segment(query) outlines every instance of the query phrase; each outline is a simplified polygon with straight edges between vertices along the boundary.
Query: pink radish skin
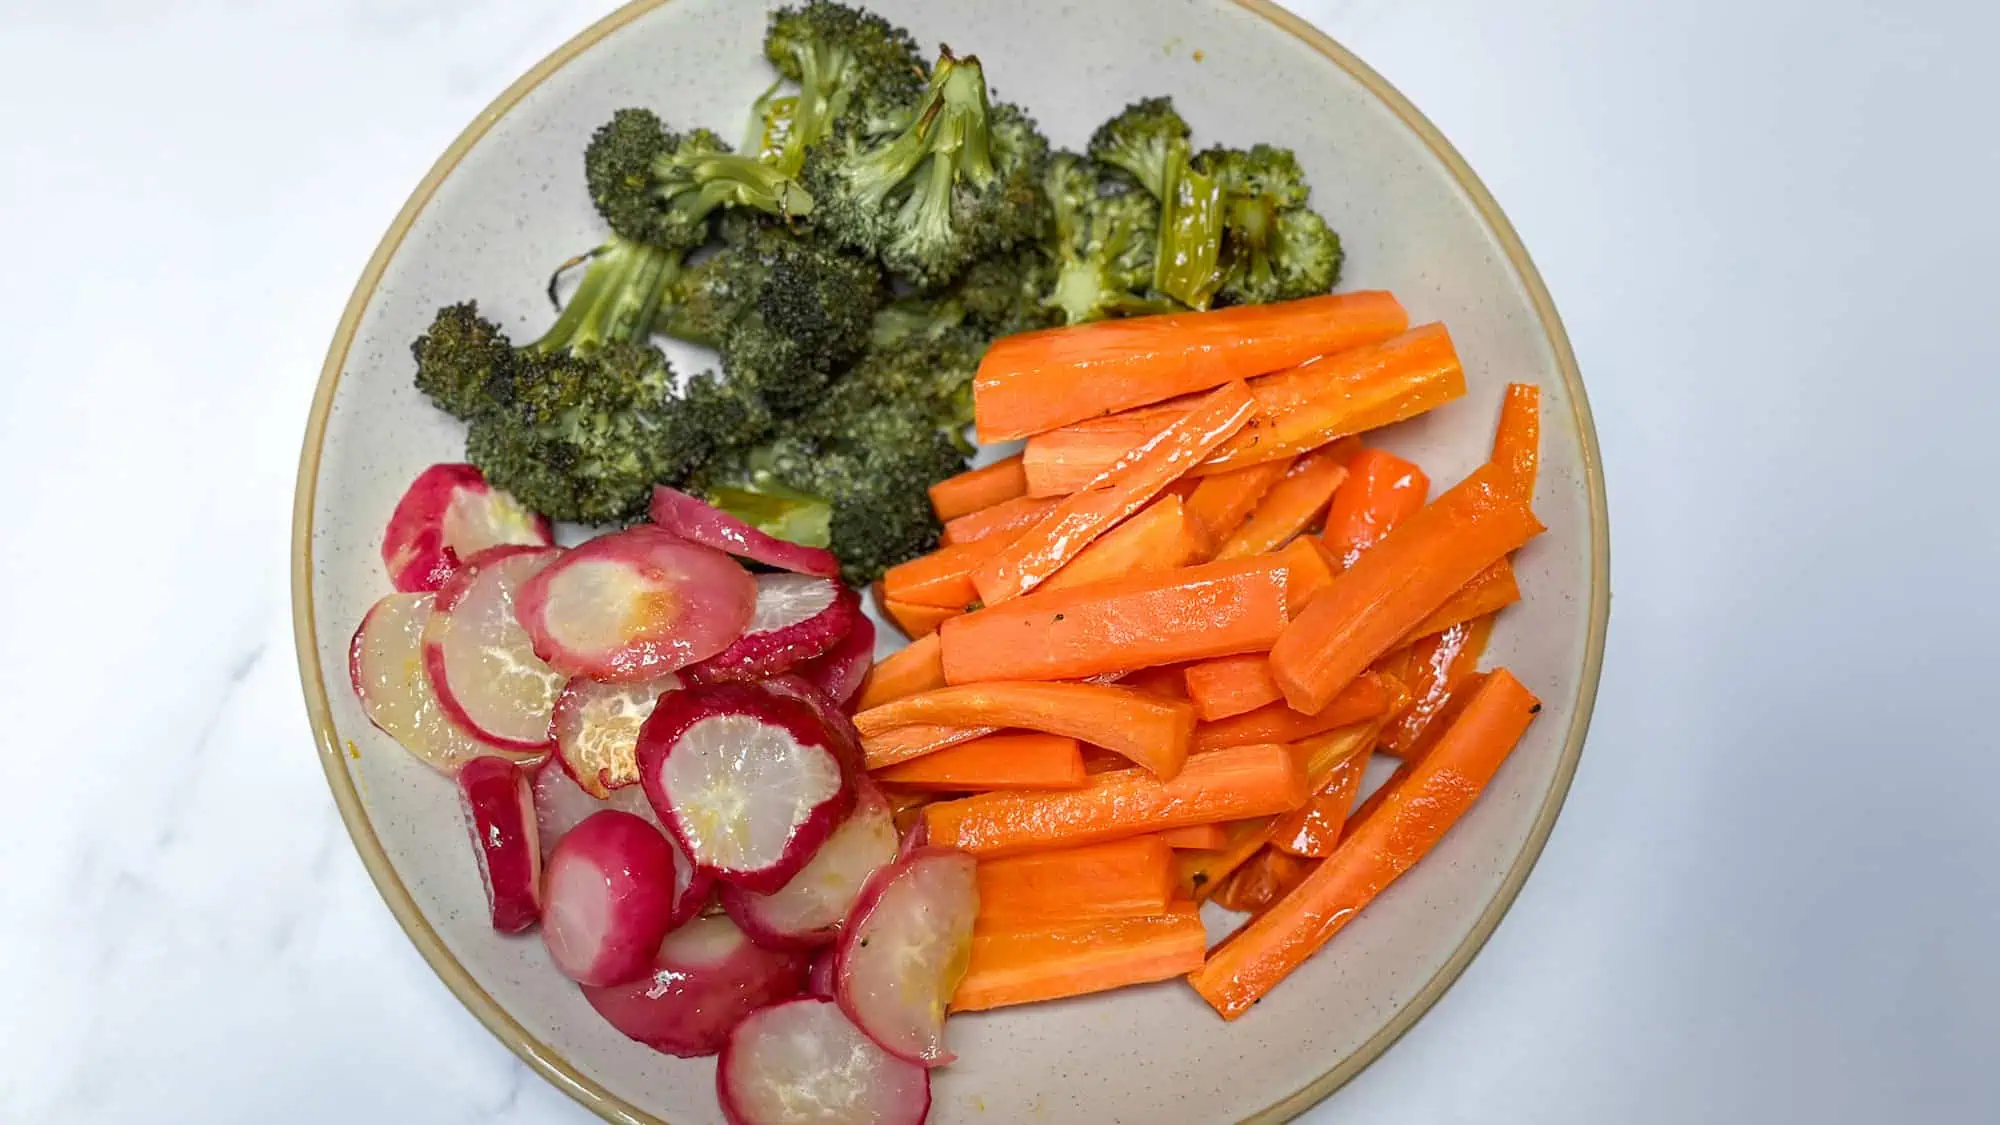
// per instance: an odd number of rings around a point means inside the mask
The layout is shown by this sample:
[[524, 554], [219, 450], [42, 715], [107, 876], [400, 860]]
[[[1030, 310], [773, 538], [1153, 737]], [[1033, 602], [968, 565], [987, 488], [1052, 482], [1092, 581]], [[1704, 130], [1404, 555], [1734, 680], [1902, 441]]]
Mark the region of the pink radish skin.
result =
[[723, 1047], [717, 1070], [717, 1088], [725, 1119], [732, 1125], [922, 1125], [931, 1104], [930, 1074], [924, 1067], [896, 1058], [869, 1040], [833, 1002], [818, 997], [804, 997], [757, 1011], [736, 1026]]
[[859, 615], [847, 635], [831, 649], [797, 668], [795, 674], [818, 689], [843, 709], [849, 708], [862, 686], [873, 661], [877, 631], [872, 621], [864, 615]]
[[898, 848], [897, 833], [889, 803], [873, 785], [864, 779], [857, 784], [859, 795], [855, 809], [798, 873], [775, 894], [759, 895], [725, 883], [718, 892], [722, 906], [753, 940], [772, 949], [812, 948], [833, 942], [867, 879], [876, 869], [894, 861]]
[[804, 955], [770, 950], [752, 943], [726, 915], [699, 918], [671, 933], [659, 944], [647, 973], [616, 986], [582, 988], [586, 1000], [619, 1032], [663, 1052], [683, 1057], [709, 1056], [720, 1050], [731, 1029], [753, 1010], [799, 995], [809, 967]]
[[658, 679], [632, 684], [604, 684], [582, 677], [571, 678], [558, 699], [552, 719], [557, 758], [588, 794], [605, 800], [614, 789], [637, 785], [639, 778], [636, 751], [638, 732], [662, 693], [680, 688], [680, 679], [670, 674]]
[[764, 574], [756, 577], [757, 594], [754, 612], [741, 635], [723, 651], [685, 669], [692, 682], [759, 680], [786, 672], [835, 648], [863, 617], [858, 596], [834, 580], [797, 574]]
[[822, 951], [813, 959], [809, 970], [805, 991], [807, 995], [833, 1000], [836, 996], [835, 978], [836, 950], [830, 948]]
[[842, 1010], [885, 1051], [910, 1062], [932, 1067], [946, 1065], [956, 1057], [944, 1045], [944, 1024], [949, 1002], [967, 968], [978, 901], [974, 859], [956, 849], [923, 847], [899, 862], [875, 872], [842, 932], [835, 972], [837, 997]]
[[533, 926], [540, 916], [542, 860], [534, 799], [526, 771], [500, 757], [484, 756], [473, 759], [460, 770], [457, 780], [472, 846], [486, 890], [493, 929], [502, 933], [519, 933]]
[[799, 871], [852, 810], [856, 795], [846, 751], [838, 746], [810, 704], [751, 684], [726, 683], [696, 686], [663, 695], [641, 730], [638, 748], [641, 777], [648, 799], [688, 856], [722, 880], [761, 894], [776, 893]]
[[722, 552], [681, 539], [657, 527], [644, 525], [591, 539], [542, 572], [523, 589], [516, 611], [540, 658], [566, 672], [605, 682], [636, 682], [654, 679], [721, 652], [739, 637], [755, 611], [756, 583], [742, 566]]
[[682, 538], [783, 570], [829, 578], [839, 575], [839, 560], [830, 550], [808, 547], [774, 538], [693, 496], [664, 486], [655, 486], [649, 514], [654, 524]]
[[[447, 713], [425, 672], [422, 657], [422, 633], [432, 613], [434, 596], [426, 593], [390, 594], [376, 603], [364, 617], [350, 645], [349, 675], [362, 709], [372, 723], [434, 769], [452, 776], [468, 761], [485, 751], [481, 744]], [[520, 759], [533, 759], [536, 753], [508, 755]]]
[[681, 925], [698, 915], [713, 898], [714, 882], [711, 874], [696, 867], [687, 857], [654, 812], [641, 787], [632, 786], [612, 791], [610, 798], [600, 801], [582, 790], [560, 762], [552, 758], [535, 769], [533, 787], [536, 816], [544, 865], [561, 837], [594, 813], [608, 809], [630, 813], [657, 827], [676, 855], [670, 928]]
[[673, 919], [676, 854], [656, 827], [631, 814], [609, 810], [593, 814], [559, 839], [546, 867], [542, 936], [554, 962], [565, 975], [581, 984], [608, 986], [635, 979], [644, 973]]
[[483, 745], [501, 751], [543, 752], [552, 747], [551, 724], [555, 703], [567, 678], [536, 657], [528, 637], [515, 618], [514, 605], [524, 584], [560, 557], [561, 550], [501, 546], [477, 554], [438, 592], [433, 612], [424, 630], [424, 666], [445, 710]]
[[381, 553], [395, 589], [406, 592], [434, 591], [442, 587], [469, 557], [490, 547], [506, 544], [553, 546], [553, 528], [545, 518], [527, 509], [509, 494], [491, 487], [473, 465], [448, 463], [430, 466], [416, 477], [398, 503], [386, 527]]

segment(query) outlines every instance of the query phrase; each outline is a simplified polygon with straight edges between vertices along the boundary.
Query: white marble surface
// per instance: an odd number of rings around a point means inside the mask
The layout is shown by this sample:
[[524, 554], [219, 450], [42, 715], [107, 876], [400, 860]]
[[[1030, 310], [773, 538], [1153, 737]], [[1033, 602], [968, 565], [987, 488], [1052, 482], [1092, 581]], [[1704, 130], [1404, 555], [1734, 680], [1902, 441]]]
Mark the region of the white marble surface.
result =
[[[1462, 981], [1404, 1041], [1308, 1120], [1347, 1122], [1985, 1121], [1999, 1116], [2000, 882], [2000, 746], [1991, 723], [2000, 558], [1994, 272], [2000, 80], [1986, 53], [2000, 26], [1992, 5], [1828, 3], [1324, 0], [1295, 5], [1384, 71], [1455, 140], [1514, 218], [1564, 312], [1595, 401], [1612, 492], [1616, 605], [1597, 723], [1565, 815], [1518, 905]], [[510, 79], [606, 7], [590, 0], [313, 0], [291, 3], [10, 0], [0, 15], [0, 242], [14, 259], [0, 277], [0, 469], [10, 516], [0, 560], [0, 693], [10, 785], [0, 855], [0, 1122], [582, 1122], [584, 1112], [522, 1068], [456, 1004], [403, 939], [355, 859], [312, 757], [291, 652], [285, 560], [294, 459], [313, 379], [342, 302], [380, 232], [437, 152]]]

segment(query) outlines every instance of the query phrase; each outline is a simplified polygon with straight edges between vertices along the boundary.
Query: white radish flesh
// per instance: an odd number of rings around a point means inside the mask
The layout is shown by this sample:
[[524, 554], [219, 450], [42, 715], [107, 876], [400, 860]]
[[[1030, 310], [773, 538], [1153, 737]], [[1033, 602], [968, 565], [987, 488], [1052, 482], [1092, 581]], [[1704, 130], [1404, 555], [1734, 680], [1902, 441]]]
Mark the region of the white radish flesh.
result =
[[627, 983], [605, 987], [583, 987], [584, 997], [607, 1021], [629, 1037], [661, 1051], [683, 1057], [711, 1055], [719, 1051], [732, 1028], [753, 1010], [796, 996], [803, 986], [808, 966], [803, 954], [774, 951], [753, 944], [726, 915], [698, 918], [668, 935], [659, 945], [648, 972]]
[[931, 1101], [929, 1072], [923, 1067], [894, 1057], [871, 1041], [831, 1001], [807, 996], [758, 1011], [741, 1022], [730, 1034], [718, 1065], [717, 1087], [725, 1118], [733, 1125], [921, 1125]]
[[838, 951], [836, 989], [841, 1009], [878, 1044], [895, 1056], [930, 1067], [953, 1061], [943, 1039], [947, 1007], [968, 966], [978, 901], [974, 859], [954, 849], [924, 847], [874, 875], [843, 930]]
[[395, 508], [386, 528], [381, 553], [393, 584], [398, 591], [436, 591], [453, 576], [465, 560], [490, 547], [508, 544], [553, 546], [553, 529], [545, 518], [527, 509], [509, 494], [491, 487], [477, 468], [469, 464], [455, 463], [432, 465], [415, 478]]
[[485, 751], [477, 740], [445, 711], [426, 674], [422, 658], [422, 634], [432, 612], [433, 594], [408, 593], [385, 596], [365, 615], [350, 645], [350, 676], [361, 707], [371, 722], [425, 763], [445, 774], [454, 774], [465, 763]]
[[539, 844], [537, 814], [527, 773], [514, 763], [500, 757], [482, 756], [465, 764], [457, 779], [471, 843], [487, 894], [492, 925], [500, 933], [519, 933], [534, 925], [540, 916], [542, 856]]
[[567, 678], [537, 657], [526, 632], [515, 618], [514, 606], [520, 587], [559, 557], [561, 551], [500, 547], [474, 557], [437, 596], [437, 604], [424, 633], [424, 665], [447, 712], [483, 743], [497, 749], [544, 751], [551, 745], [551, 716]]
[[565, 975], [582, 984], [609, 986], [635, 979], [645, 973], [672, 920], [675, 853], [657, 828], [635, 815], [602, 810], [572, 829], [558, 842], [546, 868], [542, 935], [554, 962]]
[[641, 787], [634, 786], [613, 790], [607, 800], [598, 800], [585, 792], [557, 759], [552, 758], [536, 768], [533, 785], [538, 832], [544, 864], [563, 835], [595, 813], [609, 809], [634, 814], [659, 829], [676, 856], [671, 926], [677, 926], [698, 915], [712, 897], [715, 882], [710, 874], [695, 867], [654, 812]]
[[873, 785], [863, 780], [855, 809], [798, 873], [773, 895], [759, 895], [725, 883], [720, 892], [721, 904], [753, 940], [776, 949], [807, 948], [832, 942], [871, 873], [896, 859], [898, 837], [889, 804]]
[[639, 731], [662, 693], [679, 688], [680, 680], [671, 674], [658, 679], [630, 684], [604, 684], [579, 676], [569, 681], [560, 696], [553, 715], [553, 730], [558, 758], [587, 793], [600, 799], [607, 798], [614, 789], [636, 785], [639, 780], [636, 747]]
[[758, 574], [754, 612], [743, 633], [721, 652], [686, 669], [688, 677], [697, 682], [728, 680], [759, 680], [786, 672], [833, 649], [864, 618], [857, 594], [830, 579], [797, 574]]

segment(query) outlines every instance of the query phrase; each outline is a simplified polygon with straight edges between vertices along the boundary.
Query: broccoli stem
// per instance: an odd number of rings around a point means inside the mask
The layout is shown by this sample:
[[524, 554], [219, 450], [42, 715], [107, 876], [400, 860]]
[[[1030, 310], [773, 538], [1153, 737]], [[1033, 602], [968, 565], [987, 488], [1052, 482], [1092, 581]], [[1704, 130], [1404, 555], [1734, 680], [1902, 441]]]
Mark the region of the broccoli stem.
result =
[[1218, 267], [1223, 231], [1223, 196], [1218, 182], [1190, 167], [1187, 143], [1176, 142], [1165, 167], [1165, 184], [1155, 266], [1155, 288], [1191, 308], [1207, 309], [1223, 279]]
[[754, 157], [735, 153], [717, 152], [694, 155], [666, 154], [655, 161], [654, 172], [663, 185], [657, 191], [671, 207], [691, 222], [701, 222], [717, 208], [726, 205], [750, 207], [786, 218], [809, 216], [815, 204], [810, 195], [783, 171]]
[[648, 339], [664, 292], [679, 271], [680, 255], [615, 236], [591, 254], [586, 275], [550, 329], [528, 348], [543, 355], [565, 350], [586, 357], [607, 343], [618, 341], [642, 343]]

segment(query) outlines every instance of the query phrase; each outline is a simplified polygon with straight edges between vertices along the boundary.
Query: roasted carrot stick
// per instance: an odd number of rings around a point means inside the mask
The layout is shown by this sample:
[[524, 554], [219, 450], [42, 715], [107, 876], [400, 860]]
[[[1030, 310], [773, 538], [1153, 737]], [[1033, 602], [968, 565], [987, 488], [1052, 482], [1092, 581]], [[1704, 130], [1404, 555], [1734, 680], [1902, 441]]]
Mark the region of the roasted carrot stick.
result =
[[935, 633], [916, 640], [875, 664], [868, 674], [855, 706], [855, 710], [866, 710], [891, 700], [923, 691], [945, 686], [941, 656], [941, 643]]
[[1421, 760], [1404, 768], [1354, 821], [1340, 844], [1291, 892], [1220, 945], [1188, 980], [1225, 1019], [1235, 1019], [1328, 941], [1385, 888], [1428, 853], [1469, 808], [1519, 740], [1541, 704], [1505, 669], [1490, 675], [1452, 725]]
[[1284, 478], [1271, 488], [1250, 516], [1214, 554], [1217, 561], [1262, 554], [1282, 547], [1320, 515], [1348, 474], [1345, 462], [1349, 450], [1337, 443], [1297, 458]]
[[945, 674], [952, 684], [991, 680], [1064, 679], [1265, 649], [1286, 626], [1287, 563], [1273, 556], [1188, 567], [1037, 594], [1004, 605], [992, 606], [955, 620], [941, 633]]
[[1261, 653], [1250, 653], [1191, 664], [1184, 670], [1187, 696], [1194, 706], [1197, 717], [1206, 723], [1246, 713], [1282, 701], [1282, 694], [1270, 673], [1266, 656]]
[[973, 581], [984, 604], [992, 606], [1034, 589], [1116, 523], [1137, 511], [1244, 426], [1255, 406], [1243, 384], [1234, 381], [1204, 395], [1184, 415], [1126, 453], [1091, 480], [1085, 490], [1065, 499], [1043, 518], [973, 572]]
[[1272, 556], [1285, 564], [1287, 571], [1286, 603], [1289, 617], [1296, 617], [1312, 599], [1331, 582], [1337, 570], [1330, 552], [1316, 536], [1301, 536]]
[[1226, 541], [1244, 521], [1262, 498], [1288, 471], [1291, 462], [1282, 460], [1253, 465], [1242, 469], [1213, 474], [1200, 479], [1187, 501], [1188, 510], [1211, 544], [1220, 544]]
[[1423, 507], [1429, 488], [1429, 479], [1417, 465], [1380, 449], [1364, 448], [1348, 461], [1349, 478], [1332, 498], [1321, 537], [1344, 569], [1395, 526]]
[[1146, 693], [1170, 699], [1184, 700], [1188, 698], [1185, 688], [1183, 667], [1179, 665], [1162, 665], [1141, 669], [1122, 676], [1118, 682]]
[[882, 602], [883, 611], [907, 637], [914, 641], [935, 633], [943, 622], [963, 614], [963, 607], [951, 608], [910, 603], [884, 598]]
[[1072, 789], [1085, 783], [1086, 775], [1078, 742], [1071, 738], [1031, 732], [987, 735], [879, 771], [875, 776], [880, 781], [912, 789], [942, 792], [976, 792], [1013, 789]]
[[928, 491], [932, 506], [939, 520], [946, 522], [1024, 495], [1026, 487], [1021, 458], [1018, 454], [979, 468], [971, 469], [931, 485]]
[[1493, 463], [1506, 466], [1516, 494], [1531, 502], [1534, 494], [1539, 458], [1539, 387], [1531, 384], [1509, 384], [1504, 400], [1491, 457]]
[[1185, 414], [1193, 399], [1177, 399], [1170, 403], [1140, 408], [1054, 430], [1031, 439], [1022, 453], [1029, 498], [1065, 497], [1089, 486], [1090, 482], [1127, 452]]
[[977, 868], [980, 926], [1091, 917], [1142, 916], [1166, 912], [1175, 892], [1174, 863], [1171, 847], [1157, 836], [1138, 836], [1111, 842], [981, 861]]
[[1227, 825], [1228, 839], [1222, 847], [1214, 850], [1175, 852], [1177, 891], [1181, 896], [1203, 900], [1218, 890], [1231, 874], [1265, 845], [1275, 826], [1276, 816], [1233, 822]]
[[1296, 857], [1323, 858], [1331, 854], [1354, 807], [1369, 758], [1365, 752], [1351, 756], [1334, 768], [1329, 778], [1302, 808], [1280, 817], [1272, 832], [1271, 845]]
[[1142, 406], [1295, 365], [1310, 358], [1386, 339], [1404, 330], [1409, 318], [1393, 296], [1379, 292], [1360, 292], [1215, 311], [1124, 319], [1016, 335], [997, 340], [984, 356], [974, 381], [974, 413], [979, 440], [992, 442], [1024, 437], [1077, 421]]
[[890, 805], [899, 835], [906, 835], [921, 823], [923, 808], [934, 800], [931, 794], [913, 791], [884, 790], [884, 795]]
[[1328, 585], [1287, 628], [1271, 651], [1271, 670], [1293, 709], [1317, 712], [1378, 657], [1443, 604], [1461, 585], [1544, 529], [1525, 502], [1509, 493], [1505, 470], [1487, 464], [1399, 526]]
[[998, 553], [1005, 541], [999, 538], [990, 538], [972, 543], [947, 546], [889, 568], [882, 577], [885, 599], [909, 604], [940, 607], [961, 611], [979, 597], [972, 583], [973, 570]]
[[974, 1011], [1091, 993], [1170, 978], [1199, 968], [1205, 949], [1205, 930], [1196, 907], [1188, 902], [1160, 915], [1052, 922], [1033, 927], [975, 928], [968, 968], [951, 1001], [952, 1011]]
[[1041, 585], [1040, 592], [1067, 589], [1096, 582], [1175, 569], [1194, 561], [1203, 552], [1204, 536], [1188, 518], [1181, 497], [1170, 493], [1161, 496], [1090, 545]]
[[1182, 768], [1194, 720], [1190, 704], [1162, 699], [1122, 686], [1111, 684], [995, 682], [941, 688], [898, 699], [853, 716], [872, 759], [870, 740], [901, 727], [932, 724], [961, 727], [1021, 728], [1078, 739], [1121, 754], [1161, 776], [1170, 778]]
[[1199, 723], [1191, 739], [1191, 751], [1202, 752], [1237, 746], [1270, 742], [1290, 743], [1380, 717], [1388, 711], [1396, 697], [1385, 680], [1378, 674], [1368, 673], [1354, 679], [1342, 693], [1317, 712], [1304, 715], [1279, 702], [1223, 720]]
[[930, 805], [925, 813], [931, 844], [960, 848], [982, 857], [1085, 844], [1190, 825], [1273, 815], [1302, 805], [1309, 795], [1302, 765], [1287, 746], [1263, 745], [1231, 748], [1191, 759], [1173, 779], [1162, 779], [1143, 769], [1097, 774], [1081, 789], [1043, 793], [991, 793]]
[[1272, 845], [1268, 845], [1242, 865], [1213, 895], [1213, 901], [1226, 909], [1253, 914], [1261, 913], [1298, 885], [1312, 869], [1317, 860], [1292, 855]]
[[1156, 834], [1156, 838], [1165, 842], [1174, 850], [1215, 850], [1223, 847], [1228, 843], [1229, 835], [1227, 827], [1221, 824], [1206, 824], [1167, 830]]
[[935, 753], [996, 732], [1000, 728], [989, 726], [960, 726], [941, 724], [917, 724], [889, 729], [862, 738], [866, 768], [872, 771], [881, 770]]
[[1505, 556], [1480, 572], [1451, 596], [1406, 635], [1406, 641], [1437, 633], [1453, 626], [1490, 615], [1521, 599], [1521, 593], [1511, 562]]
[[1003, 537], [1026, 529], [1045, 517], [1060, 501], [1060, 497], [1033, 497], [1021, 496], [956, 518], [945, 523], [940, 539], [944, 545], [959, 545], [983, 541], [991, 537]]
[[1454, 694], [1460, 691], [1474, 670], [1488, 638], [1492, 623], [1490, 617], [1456, 626], [1422, 638], [1409, 647], [1401, 663], [1404, 681], [1412, 694], [1412, 702], [1383, 728], [1379, 745], [1387, 753], [1402, 756], [1411, 752]]

